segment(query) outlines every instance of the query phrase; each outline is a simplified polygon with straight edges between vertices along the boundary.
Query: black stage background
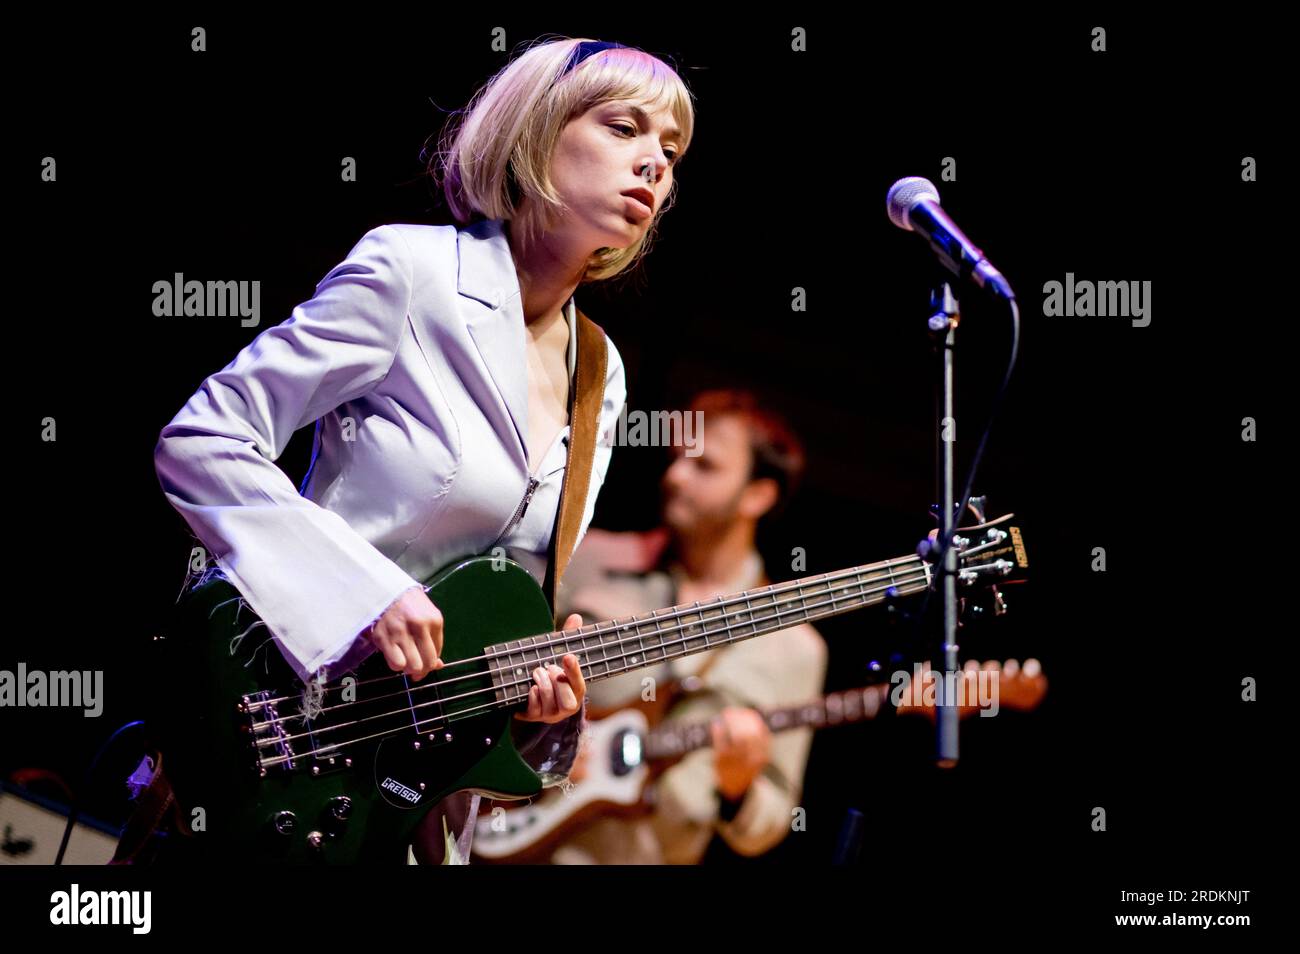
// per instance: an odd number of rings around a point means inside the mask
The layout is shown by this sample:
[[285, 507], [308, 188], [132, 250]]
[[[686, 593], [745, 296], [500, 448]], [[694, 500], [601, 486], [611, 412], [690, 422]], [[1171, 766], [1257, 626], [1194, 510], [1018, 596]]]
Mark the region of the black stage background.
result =
[[[320, 14], [291, 23], [211, 15], [27, 24], [9, 39], [33, 58], [6, 162], [22, 280], [11, 303], [10, 355], [23, 355], [13, 410], [20, 427], [5, 668], [105, 670], [105, 713], [96, 720], [66, 709], [4, 711], [0, 772], [43, 766], [75, 786], [98, 745], [138, 710], [154, 679], [143, 652], [184, 578], [189, 529], [161, 496], [151, 455], [159, 431], [203, 380], [263, 329], [284, 319], [367, 229], [386, 222], [449, 223], [421, 170], [419, 147], [506, 59], [490, 47], [492, 27], [504, 26], [509, 48], [546, 33], [614, 39], [674, 58], [697, 97], [697, 133], [643, 274], [612, 288], [582, 288], [580, 304], [615, 339], [627, 365], [630, 409], [674, 408], [698, 386], [754, 386], [787, 412], [809, 447], [808, 478], [790, 513], [761, 540], [774, 578], [789, 577], [790, 549], [805, 547], [810, 574], [908, 552], [929, 527], [933, 461], [930, 356], [924, 329], [933, 262], [922, 242], [888, 223], [883, 197], [897, 177], [922, 174], [939, 184], [945, 207], [1013, 282], [1023, 306], [1021, 360], [977, 483], [996, 513], [1015, 509], [1026, 527], [1032, 582], [1010, 591], [1011, 614], [963, 642], [963, 656], [1042, 659], [1051, 689], [1039, 711], [964, 723], [961, 767], [944, 776], [931, 767], [932, 731], [922, 720], [818, 733], [806, 777], [807, 827], [759, 862], [710, 852], [712, 864], [826, 866], [846, 809], [866, 812], [872, 885], [978, 884], [1002, 870], [1009, 905], [1031, 888], [1072, 916], [1068, 930], [1120, 914], [1119, 889], [1263, 888], [1264, 856], [1279, 827], [1277, 681], [1263, 667], [1285, 644], [1273, 618], [1290, 502], [1279, 457], [1290, 274], [1265, 233], [1278, 216], [1284, 175], [1274, 24], [1138, 23], [1114, 15], [910, 21], [910, 15], [758, 14], [715, 25], [657, 8], [643, 16], [366, 14], [364, 19]], [[958, 366], [962, 472], [1006, 360], [1009, 320], [972, 289], [957, 288], [965, 307]], [[262, 280], [262, 325], [243, 329], [237, 319], [154, 318], [151, 284], [173, 275]], [[1043, 317], [1043, 284], [1078, 279], [1152, 282], [1152, 320]], [[620, 530], [652, 525], [662, 449], [619, 448], [594, 523]], [[818, 624], [831, 646], [830, 689], [859, 685], [891, 639], [882, 614], [867, 611]], [[126, 817], [121, 780], [139, 756], [125, 743], [88, 793], [87, 813], [114, 824]], [[307, 464], [312, 429], [302, 430], [279, 462], [297, 484]], [[1082, 896], [1044, 889], [1076, 873], [1090, 885]], [[337, 181], [343, 155], [357, 157], [360, 182]], [[209, 53], [190, 53], [189, 28], [206, 26]], [[794, 26], [808, 27], [810, 53], [789, 52]], [[57, 157], [58, 183], [39, 182], [39, 161]], [[1089, 50], [1094, 25], [1108, 27], [1108, 51]], [[1261, 703], [1241, 701], [1243, 678], [1258, 680]], [[789, 311], [793, 287], [807, 288], [808, 312]], [[36, 437], [45, 417], [57, 420], [57, 443]], [[1244, 156], [1258, 160], [1259, 182], [1242, 182]], [[1259, 442], [1242, 441], [1244, 417], [1258, 421]], [[1094, 547], [1105, 547], [1108, 571], [1091, 571]], [[1093, 808], [1106, 809], [1107, 832], [1091, 830]], [[957, 181], [940, 179], [946, 156], [957, 159]]]

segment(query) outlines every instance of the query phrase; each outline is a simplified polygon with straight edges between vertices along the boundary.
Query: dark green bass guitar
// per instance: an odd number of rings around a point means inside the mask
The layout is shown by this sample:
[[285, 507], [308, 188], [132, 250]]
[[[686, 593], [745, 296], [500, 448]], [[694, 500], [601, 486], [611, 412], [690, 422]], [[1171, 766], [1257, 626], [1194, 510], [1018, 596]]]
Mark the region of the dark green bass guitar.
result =
[[[155, 642], [162, 654], [156, 710], [148, 720], [182, 814], [195, 830], [185, 849], [198, 863], [404, 863], [414, 830], [434, 804], [458, 790], [475, 790], [497, 799], [538, 796], [543, 782], [516, 750], [511, 732], [514, 713], [526, 707], [532, 669], [572, 652], [579, 656], [585, 680], [597, 680], [928, 589], [935, 569], [915, 555], [808, 577], [566, 631], [556, 631], [547, 598], [527, 570], [510, 560], [478, 555], [455, 562], [426, 581], [427, 594], [444, 616], [443, 667], [417, 682], [390, 670], [376, 651], [351, 672], [303, 684], [232, 584], [219, 575], [189, 589], [177, 604], [173, 630]], [[959, 559], [963, 583], [1012, 579], [1027, 567], [1023, 542], [1009, 515], [962, 532]]]

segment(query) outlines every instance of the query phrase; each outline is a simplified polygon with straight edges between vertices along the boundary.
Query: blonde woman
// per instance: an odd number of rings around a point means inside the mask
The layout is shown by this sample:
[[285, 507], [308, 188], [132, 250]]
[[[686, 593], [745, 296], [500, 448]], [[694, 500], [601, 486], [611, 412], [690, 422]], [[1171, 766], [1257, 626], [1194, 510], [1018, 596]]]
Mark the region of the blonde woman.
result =
[[[210, 376], [159, 436], [154, 459], [163, 491], [263, 623], [270, 636], [302, 679], [347, 671], [377, 650], [391, 669], [417, 681], [441, 666], [442, 618], [420, 582], [451, 560], [499, 546], [543, 582], [568, 453], [569, 415], [579, 316], [573, 294], [580, 284], [612, 278], [637, 263], [675, 192], [674, 170], [692, 140], [694, 112], [690, 93], [672, 67], [646, 53], [616, 44], [566, 39], [535, 43], [493, 77], [450, 124], [431, 164], [457, 226], [383, 225], [367, 232], [288, 320], [261, 333], [224, 368]], [[521, 752], [550, 785], [566, 778], [576, 752], [586, 693], [577, 657], [566, 655], [561, 666], [539, 667], [514, 733]], [[626, 395], [622, 361], [609, 339], [598, 442], [578, 540], [588, 527], [612, 452], [611, 436]], [[275, 464], [295, 430], [316, 421], [311, 467], [299, 491]], [[462, 837], [445, 854], [467, 858], [477, 796], [444, 802]], [[441, 837], [416, 850], [422, 861], [440, 861]]]

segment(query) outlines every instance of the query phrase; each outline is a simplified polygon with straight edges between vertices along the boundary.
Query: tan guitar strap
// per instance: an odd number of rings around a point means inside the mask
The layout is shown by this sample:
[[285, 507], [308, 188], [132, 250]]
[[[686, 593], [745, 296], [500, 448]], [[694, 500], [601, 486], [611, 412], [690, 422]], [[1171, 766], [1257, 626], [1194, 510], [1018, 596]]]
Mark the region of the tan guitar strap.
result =
[[603, 329], [575, 308], [577, 320], [577, 346], [575, 379], [570, 391], [569, 411], [570, 433], [568, 456], [556, 519], [551, 538], [546, 579], [542, 588], [549, 599], [557, 629], [564, 622], [555, 615], [559, 587], [563, 572], [574, 551], [586, 507], [593, 467], [608, 366], [606, 338]]

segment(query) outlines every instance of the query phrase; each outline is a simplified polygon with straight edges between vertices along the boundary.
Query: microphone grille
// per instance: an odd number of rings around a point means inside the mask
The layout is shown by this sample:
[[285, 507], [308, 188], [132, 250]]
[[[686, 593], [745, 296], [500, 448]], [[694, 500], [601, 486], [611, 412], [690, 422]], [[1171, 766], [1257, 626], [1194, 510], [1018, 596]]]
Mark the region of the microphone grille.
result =
[[897, 226], [908, 231], [914, 230], [908, 215], [917, 202], [926, 199], [940, 205], [939, 193], [933, 183], [922, 177], [907, 177], [897, 181], [890, 189], [887, 198], [887, 209], [890, 220]]

